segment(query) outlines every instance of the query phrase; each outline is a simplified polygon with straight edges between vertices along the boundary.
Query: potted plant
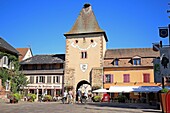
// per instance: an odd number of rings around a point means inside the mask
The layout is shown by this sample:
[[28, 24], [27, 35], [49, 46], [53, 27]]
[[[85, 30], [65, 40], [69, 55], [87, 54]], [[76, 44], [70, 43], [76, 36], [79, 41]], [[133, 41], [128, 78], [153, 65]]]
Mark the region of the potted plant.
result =
[[166, 112], [166, 95], [169, 90], [166, 88], [162, 88], [164, 89], [160, 90], [160, 95], [159, 93], [160, 97], [159, 95], [160, 98], [160, 101], [162, 109], [162, 112]]
[[29, 93], [27, 96], [28, 101], [27, 99], [27, 101], [32, 102], [34, 102], [36, 98], [36, 94]]
[[119, 95], [118, 98], [118, 102], [125, 103], [125, 100], [128, 98], [124, 95]]
[[100, 102], [102, 97], [98, 95], [96, 96], [94, 96], [93, 101], [96, 102]]
[[50, 95], [45, 95], [43, 101], [48, 101], [46, 102], [52, 101], [52, 96]]
[[17, 102], [21, 99], [21, 95], [18, 93], [13, 93], [15, 94], [12, 93], [10, 94], [8, 94], [8, 98], [10, 101], [10, 103], [19, 103]]

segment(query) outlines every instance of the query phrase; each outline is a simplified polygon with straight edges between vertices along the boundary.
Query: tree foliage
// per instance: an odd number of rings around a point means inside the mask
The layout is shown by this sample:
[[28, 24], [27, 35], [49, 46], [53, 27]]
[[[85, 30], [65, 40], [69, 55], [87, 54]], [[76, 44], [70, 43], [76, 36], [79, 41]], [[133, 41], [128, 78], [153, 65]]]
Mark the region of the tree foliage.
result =
[[28, 84], [27, 78], [24, 74], [19, 71], [20, 67], [19, 63], [17, 61], [15, 64], [15, 68], [12, 75], [13, 75], [11, 79], [11, 91], [14, 93], [21, 91], [24, 87], [25, 86]]
[[5, 87], [5, 82], [10, 79], [9, 73], [7, 69], [2, 69], [4, 68], [0, 69], [0, 78], [2, 81], [2, 86]]
[[15, 56], [5, 53], [0, 52], [0, 55], [4, 55], [8, 56], [11, 61], [12, 61], [14, 65], [14, 69], [12, 70], [7, 69], [3, 68], [0, 69], [0, 78], [2, 81], [2, 86], [5, 87], [7, 79], [8, 80], [10, 81], [10, 89], [12, 93], [16, 93], [22, 90], [24, 87], [25, 86], [28, 84], [27, 78], [23, 73], [19, 71], [20, 67], [18, 60], [16, 60], [17, 58]]

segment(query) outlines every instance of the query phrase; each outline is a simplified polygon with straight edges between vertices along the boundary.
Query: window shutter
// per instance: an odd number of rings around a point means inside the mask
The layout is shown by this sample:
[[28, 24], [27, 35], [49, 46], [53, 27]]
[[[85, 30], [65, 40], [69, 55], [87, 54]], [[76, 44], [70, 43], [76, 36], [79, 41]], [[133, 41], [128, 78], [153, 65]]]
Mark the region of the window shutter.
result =
[[36, 83], [38, 83], [38, 76], [36, 76]]
[[150, 74], [143, 74], [143, 82], [147, 83], [150, 82]]
[[123, 82], [126, 82], [126, 75], [124, 73], [123, 78]]
[[124, 77], [124, 81], [125, 83], [130, 82], [130, 78], [129, 74], [125, 74], [123, 75]]
[[113, 83], [113, 74], [111, 74], [111, 83]]
[[58, 83], [60, 83], [60, 76], [58, 76]]
[[55, 76], [53, 76], [53, 83], [55, 83]]
[[148, 82], [150, 82], [150, 74], [148, 74]]

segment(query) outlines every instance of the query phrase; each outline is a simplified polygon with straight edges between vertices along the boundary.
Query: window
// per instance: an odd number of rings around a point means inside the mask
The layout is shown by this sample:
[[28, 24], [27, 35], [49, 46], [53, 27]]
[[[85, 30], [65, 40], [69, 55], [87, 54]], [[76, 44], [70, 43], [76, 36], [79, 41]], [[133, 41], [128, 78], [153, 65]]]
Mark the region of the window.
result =
[[56, 83], [59, 83], [60, 81], [60, 76], [56, 76]]
[[64, 68], [63, 67], [63, 64], [60, 64], [60, 69]]
[[45, 83], [45, 76], [39, 76], [39, 83]]
[[141, 59], [139, 58], [135, 59], [137, 58], [133, 59], [133, 65], [141, 65]]
[[47, 83], [51, 83], [51, 76], [47, 76]]
[[41, 69], [44, 70], [46, 69], [46, 65], [44, 63], [42, 66], [41, 64]]
[[5, 61], [2, 63], [7, 65], [8, 64], [8, 60], [7, 56], [4, 56], [3, 60]]
[[143, 82], [145, 83], [149, 83], [150, 81], [150, 74], [145, 73], [144, 75], [143, 73]]
[[104, 82], [107, 83], [112, 83], [113, 81], [113, 75], [111, 74], [106, 74], [104, 77]]
[[23, 65], [23, 70], [27, 70], [28, 69], [28, 65], [26, 64], [27, 65]]
[[81, 58], [83, 59], [87, 58], [87, 52], [85, 51], [83, 52], [81, 52]]
[[122, 82], [126, 83], [129, 83], [130, 81], [130, 75], [128, 74], [124, 74], [123, 77], [124, 81]]
[[78, 40], [75, 40], [75, 43], [78, 43]]
[[120, 65], [118, 64], [119, 62], [119, 58], [118, 60], [117, 58], [113, 60], [111, 64], [115, 66], [116, 66]]
[[33, 84], [34, 82], [34, 76], [30, 76], [30, 83]]
[[52, 64], [52, 69], [57, 69], [56, 66], [56, 64]]
[[53, 83], [60, 83], [60, 76], [53, 76]]
[[37, 70], [37, 65], [32, 65], [32, 69], [35, 70]]

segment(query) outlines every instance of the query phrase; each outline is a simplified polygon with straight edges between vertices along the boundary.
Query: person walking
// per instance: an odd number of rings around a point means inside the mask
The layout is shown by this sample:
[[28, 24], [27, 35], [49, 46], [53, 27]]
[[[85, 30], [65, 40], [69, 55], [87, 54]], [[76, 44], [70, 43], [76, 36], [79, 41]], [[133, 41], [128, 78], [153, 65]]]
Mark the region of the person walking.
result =
[[71, 89], [70, 90], [68, 94], [68, 103], [73, 103], [73, 93]]
[[62, 101], [64, 105], [67, 100], [67, 94], [68, 96], [67, 90], [65, 90], [62, 100]]
[[78, 103], [81, 103], [82, 95], [81, 89], [79, 88], [77, 92], [78, 99]]

